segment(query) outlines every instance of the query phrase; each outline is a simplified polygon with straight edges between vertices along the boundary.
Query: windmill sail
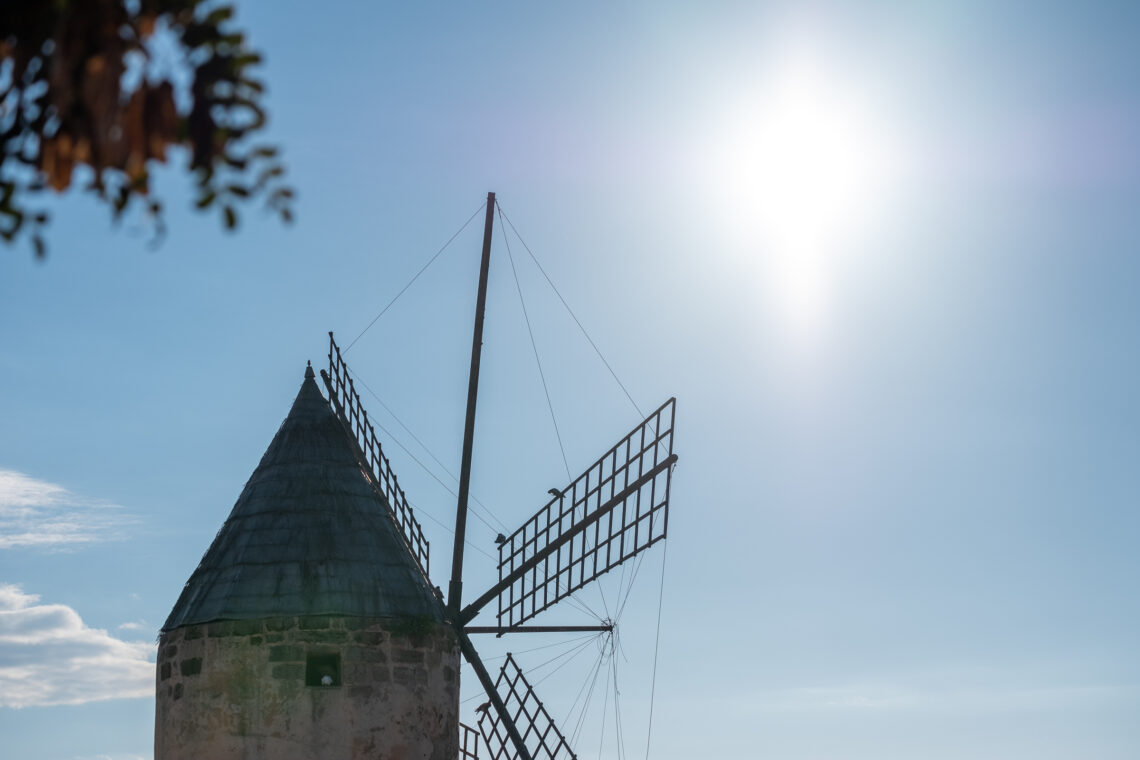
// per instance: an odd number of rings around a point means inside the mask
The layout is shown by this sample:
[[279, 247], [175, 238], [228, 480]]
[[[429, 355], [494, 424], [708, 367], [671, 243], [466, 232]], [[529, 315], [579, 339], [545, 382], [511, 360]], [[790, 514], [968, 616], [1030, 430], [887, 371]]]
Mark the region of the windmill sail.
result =
[[478, 748], [479, 744], [479, 732], [475, 729], [461, 722], [459, 724], [459, 751], [458, 760], [479, 760]]
[[320, 373], [328, 389], [330, 401], [357, 447], [363, 466], [373, 485], [387, 501], [393, 518], [399, 527], [410, 552], [416, 560], [425, 577], [429, 577], [429, 544], [410, 507], [370, 422], [339, 349], [330, 331], [329, 369]]
[[[512, 722], [517, 726], [531, 758], [535, 760], [576, 760], [576, 756], [513, 659], [512, 655], [508, 654], [495, 683], [496, 690], [502, 698]], [[507, 728], [502, 718], [495, 710], [485, 709], [480, 712], [478, 726], [491, 760], [515, 760], [520, 756], [508, 733]]]
[[675, 400], [671, 398], [581, 474], [500, 545], [499, 582], [462, 612], [461, 621], [468, 622], [492, 599], [498, 598], [498, 618], [501, 629], [518, 626], [615, 567], [666, 537], [668, 500], [672, 466], [677, 458], [672, 452]]

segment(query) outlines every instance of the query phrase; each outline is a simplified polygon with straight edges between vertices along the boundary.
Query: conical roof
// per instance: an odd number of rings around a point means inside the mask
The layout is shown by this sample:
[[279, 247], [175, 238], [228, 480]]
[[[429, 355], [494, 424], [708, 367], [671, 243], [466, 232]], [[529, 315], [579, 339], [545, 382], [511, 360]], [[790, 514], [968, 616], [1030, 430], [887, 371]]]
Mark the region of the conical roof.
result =
[[442, 607], [405, 544], [385, 502], [364, 476], [349, 438], [319, 389], [310, 366], [291, 409], [246, 485], [224, 524], [188, 581], [162, 630], [213, 621], [324, 614], [365, 617], [398, 617], [427, 616], [442, 620]]

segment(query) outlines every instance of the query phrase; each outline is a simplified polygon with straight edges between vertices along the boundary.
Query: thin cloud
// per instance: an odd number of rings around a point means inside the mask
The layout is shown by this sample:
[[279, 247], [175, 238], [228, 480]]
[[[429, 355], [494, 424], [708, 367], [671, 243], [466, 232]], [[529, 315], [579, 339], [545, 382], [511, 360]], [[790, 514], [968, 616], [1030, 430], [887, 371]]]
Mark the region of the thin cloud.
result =
[[0, 469], [0, 549], [23, 547], [34, 547], [58, 551], [77, 548], [85, 544], [113, 540], [123, 537], [126, 528], [136, 521], [134, 517], [124, 512], [120, 506], [104, 501], [82, 497], [57, 484], [37, 479], [15, 470]]
[[144, 620], [139, 620], [137, 621], [130, 621], [119, 624], [115, 630], [141, 631], [149, 629], [149, 624]]
[[154, 679], [154, 643], [123, 641], [112, 636], [105, 630], [87, 627], [77, 612], [66, 605], [41, 603], [38, 595], [26, 593], [17, 585], [0, 584], [0, 707], [19, 708], [34, 706], [70, 705], [111, 699], [153, 697]]

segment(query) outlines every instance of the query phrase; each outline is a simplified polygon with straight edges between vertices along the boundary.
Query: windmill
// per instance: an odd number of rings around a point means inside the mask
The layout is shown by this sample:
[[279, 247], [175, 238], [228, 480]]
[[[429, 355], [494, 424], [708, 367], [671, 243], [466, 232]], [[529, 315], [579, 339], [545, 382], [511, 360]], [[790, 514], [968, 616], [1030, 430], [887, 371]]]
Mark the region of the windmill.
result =
[[[454, 631], [463, 654], [489, 699], [479, 711], [478, 730], [492, 759], [528, 760], [574, 758], [575, 754], [512, 656], [508, 654], [496, 679], [491, 676], [474, 645], [472, 635], [493, 633], [497, 635], [612, 630], [612, 623], [595, 626], [542, 626], [528, 622], [666, 537], [671, 473], [678, 456], [673, 452], [675, 398], [667, 400], [562, 489], [550, 489], [548, 501], [512, 533], [499, 539], [498, 581], [465, 605], [463, 594], [463, 565], [485, 307], [495, 200], [494, 192], [488, 194], [475, 316], [452, 563], [445, 618]], [[331, 403], [401, 529], [407, 548], [429, 580], [429, 546], [377, 438], [331, 331], [327, 370], [320, 371]], [[472, 728], [461, 724], [461, 755], [474, 758]], [[497, 607], [496, 626], [472, 625], [478, 615], [491, 606]]]
[[[373, 428], [333, 334], [329, 334], [328, 368], [319, 371], [328, 396], [321, 394], [311, 365], [290, 410], [216, 536], [182, 590], [160, 633], [156, 670], [155, 760], [238, 759], [306, 760], [313, 757], [475, 759], [480, 737], [493, 760], [565, 760], [575, 755], [514, 658], [509, 655], [494, 679], [474, 646], [472, 636], [564, 631], [610, 631], [614, 625], [566, 626], [533, 624], [532, 620], [666, 537], [673, 454], [674, 399], [669, 399], [562, 489], [552, 489], [545, 504], [499, 544], [498, 581], [467, 602], [463, 594], [463, 561], [494, 197], [488, 196], [476, 313], [451, 576], [447, 598], [431, 581], [429, 545]], [[488, 697], [474, 729], [458, 722], [460, 656], [469, 663]], [[496, 608], [496, 625], [475, 625], [478, 614]]]

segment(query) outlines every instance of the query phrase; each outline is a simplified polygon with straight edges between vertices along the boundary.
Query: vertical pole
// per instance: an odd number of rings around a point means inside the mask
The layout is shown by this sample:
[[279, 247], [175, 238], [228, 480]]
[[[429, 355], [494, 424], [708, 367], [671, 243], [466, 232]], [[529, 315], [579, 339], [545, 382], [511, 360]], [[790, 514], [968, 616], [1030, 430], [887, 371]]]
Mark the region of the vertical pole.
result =
[[495, 203], [495, 192], [488, 192], [485, 223], [472, 348], [467, 406], [458, 497], [451, 579], [448, 594], [448, 606], [455, 621], [461, 603], [463, 558], [475, 418], [486, 294]]

